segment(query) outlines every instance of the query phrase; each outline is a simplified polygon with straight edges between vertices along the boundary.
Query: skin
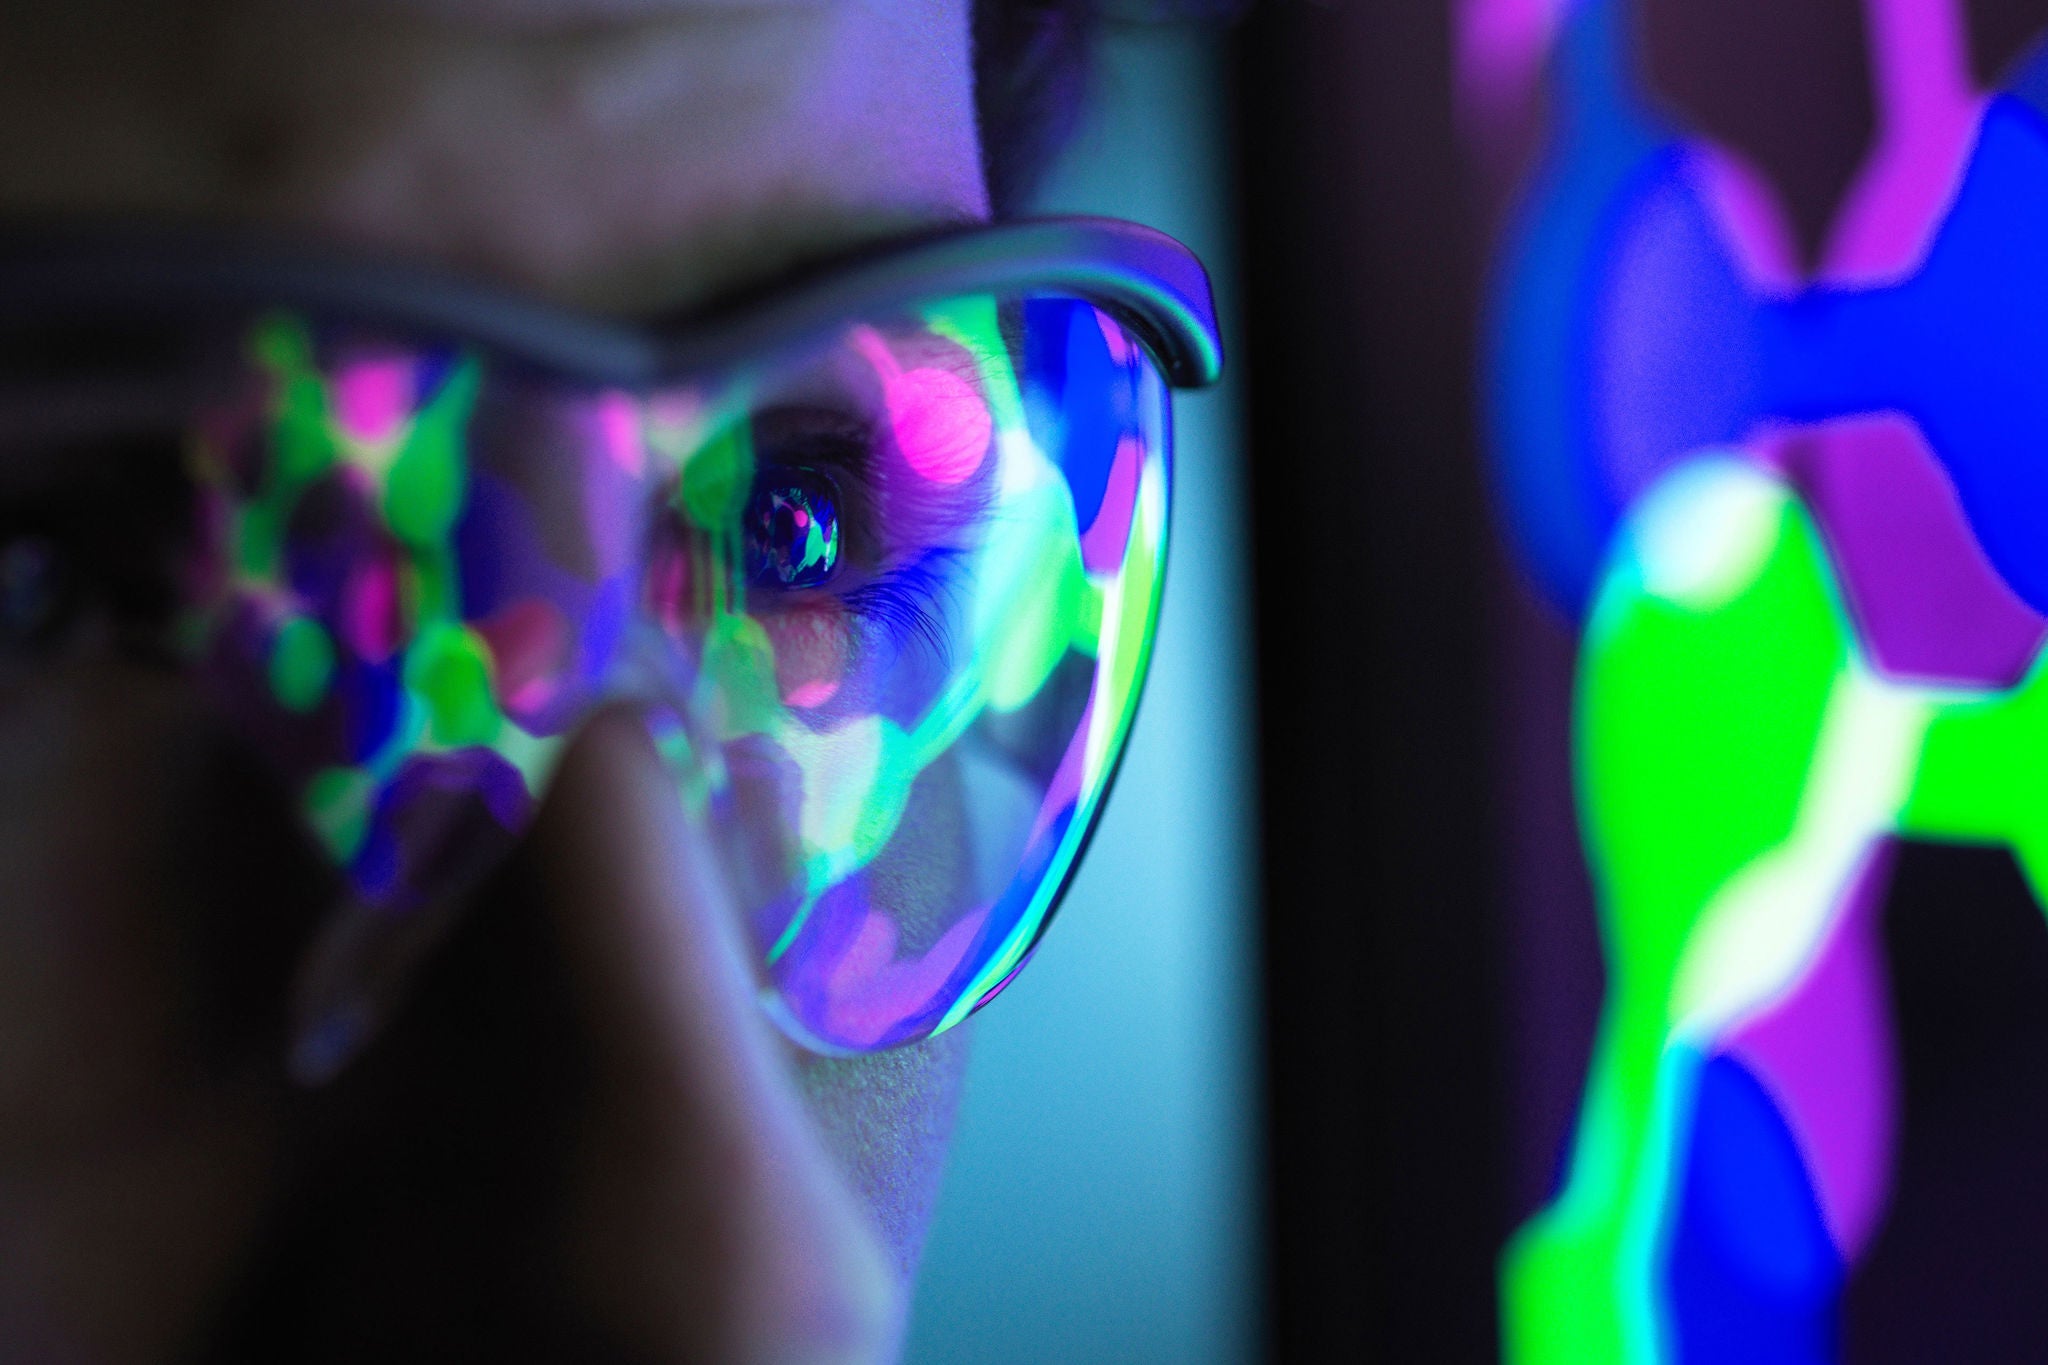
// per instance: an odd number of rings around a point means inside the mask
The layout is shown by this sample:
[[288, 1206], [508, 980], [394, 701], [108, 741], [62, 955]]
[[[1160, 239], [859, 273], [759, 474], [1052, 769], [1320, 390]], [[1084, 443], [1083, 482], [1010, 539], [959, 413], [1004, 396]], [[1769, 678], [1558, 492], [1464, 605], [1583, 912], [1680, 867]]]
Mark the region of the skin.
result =
[[[894, 1357], [964, 1058], [958, 1035], [872, 1058], [828, 1061], [797, 1052], [761, 1018], [736, 916], [640, 727], [627, 715], [601, 716], [577, 740], [531, 834], [425, 963], [398, 1013], [335, 1081], [307, 1090], [284, 1079], [293, 979], [312, 952], [336, 888], [301, 834], [181, 681], [120, 656], [87, 619], [54, 660], [0, 668], [0, 1361], [83, 1362], [179, 1359], [870, 1361]], [[75, 1], [0, 5], [0, 214], [105, 212], [247, 222], [444, 264], [577, 305], [634, 313], [675, 306], [820, 252], [920, 224], [988, 215], [974, 132], [965, 0], [777, 4], [737, 0]]]

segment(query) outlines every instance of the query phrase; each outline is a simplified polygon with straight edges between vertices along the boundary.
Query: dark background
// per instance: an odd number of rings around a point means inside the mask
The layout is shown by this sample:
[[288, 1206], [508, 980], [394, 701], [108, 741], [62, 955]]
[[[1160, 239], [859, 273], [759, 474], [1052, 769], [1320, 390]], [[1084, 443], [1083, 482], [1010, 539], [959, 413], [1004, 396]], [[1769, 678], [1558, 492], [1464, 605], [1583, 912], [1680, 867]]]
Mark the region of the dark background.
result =
[[1442, 4], [1392, 0], [1323, 5], [1277, 1], [1256, 6], [1238, 33], [1239, 164], [1264, 820], [1269, 1126], [1269, 1336], [1276, 1360], [1481, 1360], [1494, 1354], [1493, 1254], [1507, 1226], [1498, 930], [1494, 921], [1488, 670], [1490, 545], [1469, 397], [1477, 236], [1450, 107], [1448, 14]]

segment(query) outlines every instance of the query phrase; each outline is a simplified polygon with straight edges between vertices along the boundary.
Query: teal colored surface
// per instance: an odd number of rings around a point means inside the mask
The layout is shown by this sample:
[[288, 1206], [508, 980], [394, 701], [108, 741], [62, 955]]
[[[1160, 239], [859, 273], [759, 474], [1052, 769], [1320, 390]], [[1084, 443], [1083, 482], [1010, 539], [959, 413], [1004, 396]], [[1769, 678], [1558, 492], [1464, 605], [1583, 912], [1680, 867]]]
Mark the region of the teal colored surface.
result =
[[[911, 1365], [1133, 1362], [1220, 1365], [1258, 1357], [1255, 815], [1245, 553], [1235, 372], [1218, 391], [1176, 395], [1177, 466], [1170, 561], [1153, 668], [1117, 786], [1055, 930], [997, 1007], [976, 1018], [966, 1097], [914, 1308], [906, 1357]], [[1124, 215], [1166, 230], [1193, 246], [1215, 274], [1227, 326], [1234, 314], [1220, 137], [1227, 81], [1214, 34], [1188, 28], [1117, 30], [1106, 45], [1091, 119], [1045, 195], [1045, 209]]]

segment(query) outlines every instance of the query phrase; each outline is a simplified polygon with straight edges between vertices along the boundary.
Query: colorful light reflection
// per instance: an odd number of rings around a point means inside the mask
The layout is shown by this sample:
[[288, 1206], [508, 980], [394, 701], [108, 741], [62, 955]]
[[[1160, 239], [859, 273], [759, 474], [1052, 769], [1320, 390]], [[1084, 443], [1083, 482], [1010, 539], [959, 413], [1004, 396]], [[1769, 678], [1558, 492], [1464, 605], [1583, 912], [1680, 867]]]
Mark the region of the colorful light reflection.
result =
[[405, 345], [285, 316], [256, 329], [244, 404], [201, 416], [194, 470], [217, 531], [218, 586], [193, 604], [199, 653], [223, 712], [273, 762], [367, 918], [444, 914], [524, 830], [575, 728], [603, 704], [640, 707], [694, 817], [704, 822], [760, 949], [765, 1002], [792, 1036], [823, 1051], [870, 1051], [951, 1027], [1001, 987], [1036, 942], [1102, 800], [1134, 708], [1155, 621], [1166, 534], [1166, 387], [1147, 354], [1110, 316], [1071, 296], [945, 298], [913, 314], [864, 321], [706, 382], [637, 393], [583, 388], [457, 348]]
[[2039, 59], [2001, 92], [1975, 86], [1961, 0], [1864, 0], [1877, 131], [1809, 270], [1800, 267], [1776, 189], [1737, 153], [1677, 126], [1637, 83], [1627, 0], [1579, 0], [1559, 7], [1471, 0], [1465, 34], [1467, 115], [1496, 116], [1503, 88], [1548, 77], [1549, 138], [1502, 247], [1488, 326], [1485, 381], [1504, 512], [1533, 577], [1583, 628], [1574, 735], [1580, 817], [1599, 902], [1608, 991], [1561, 1191], [1514, 1239], [1502, 1268], [1506, 1356], [1521, 1362], [1834, 1360], [1841, 1289], [1883, 1219], [1900, 1099], [1876, 914], [1896, 839], [2007, 845], [2041, 894], [2048, 872], [2048, 696], [2042, 648], [2048, 591], [2048, 249], [2048, 124], [2036, 102], [2048, 69]]

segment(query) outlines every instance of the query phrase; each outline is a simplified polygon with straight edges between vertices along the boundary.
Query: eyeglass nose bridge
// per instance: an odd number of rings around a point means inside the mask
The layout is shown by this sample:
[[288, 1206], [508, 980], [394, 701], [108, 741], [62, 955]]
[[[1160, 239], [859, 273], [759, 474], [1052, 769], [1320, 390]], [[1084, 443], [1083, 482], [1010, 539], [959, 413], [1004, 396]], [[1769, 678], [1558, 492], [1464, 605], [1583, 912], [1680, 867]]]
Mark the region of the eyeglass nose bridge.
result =
[[699, 536], [661, 536], [690, 444], [704, 428], [702, 399], [682, 392], [655, 402], [604, 389], [570, 394], [487, 373], [474, 355], [369, 344], [326, 354], [304, 322], [282, 316], [254, 326], [249, 341], [252, 380], [243, 399], [214, 410], [197, 427], [192, 466], [205, 509], [192, 646], [222, 716], [270, 765], [301, 817], [367, 909], [404, 915], [465, 892], [523, 835], [565, 745], [599, 707], [624, 700], [667, 710], [671, 750], [684, 735], [697, 664], [693, 599], [710, 579]]
[[[291, 1071], [307, 1084], [330, 1077], [380, 1028], [420, 960], [444, 937], [531, 831], [570, 747], [600, 715], [627, 707], [644, 723], [685, 807], [702, 814], [723, 779], [712, 714], [701, 704], [701, 649], [658, 620], [629, 613], [615, 623], [522, 600], [479, 620], [405, 618], [366, 655], [347, 615], [360, 596], [345, 584], [381, 573], [379, 556], [367, 552], [337, 573], [344, 586], [326, 594], [295, 592], [279, 582], [234, 584], [215, 605], [196, 679], [226, 727], [270, 770], [278, 788], [341, 877], [341, 892], [298, 976]], [[629, 604], [638, 569], [627, 564], [594, 599]], [[545, 623], [566, 618], [566, 633]]]
[[[256, 749], [278, 762], [295, 804], [349, 880], [363, 913], [410, 939], [426, 938], [526, 834], [568, 745], [601, 707], [625, 702], [643, 710], [684, 806], [705, 815], [776, 990], [792, 991], [790, 1034], [820, 1050], [869, 1050], [947, 1026], [994, 992], [1043, 925], [1105, 786], [1144, 664], [1163, 532], [1167, 459], [1157, 379], [1099, 310], [1071, 300], [1036, 319], [1047, 345], [1064, 346], [1080, 400], [1051, 382], [1003, 381], [1055, 409], [1041, 431], [1020, 405], [1000, 425], [998, 501], [952, 508], [976, 528], [948, 530], [973, 593], [933, 590], [945, 661], [886, 633], [806, 632], [833, 614], [750, 550], [768, 542], [752, 513], [782, 466], [755, 467], [756, 388], [745, 376], [656, 394], [561, 386], [506, 368], [466, 392], [461, 360], [420, 351], [295, 351], [276, 337], [240, 483], [223, 479], [243, 633], [225, 632], [221, 700]], [[997, 712], [1057, 713], [1060, 724], [1019, 734], [1038, 760], [1019, 767], [1042, 791], [999, 832], [968, 831], [1003, 853], [932, 893], [933, 943], [921, 941], [893, 897], [923, 844], [893, 841], [917, 776], [962, 738], [985, 702]], [[1101, 703], [1070, 716], [1083, 659]], [[897, 854], [871, 878], [856, 879], [884, 850]]]
[[[501, 863], [532, 823], [568, 747], [599, 713], [624, 706], [645, 723], [686, 807], [701, 813], [722, 778], [716, 707], [705, 705], [701, 643], [651, 619], [629, 619], [610, 641], [592, 641], [588, 620], [562, 638], [530, 599], [479, 622], [436, 620], [402, 631], [381, 658], [360, 655], [330, 613], [278, 607], [276, 597], [245, 590], [226, 606], [200, 670], [203, 686], [229, 728], [265, 760], [311, 834], [344, 876], [355, 899], [377, 913], [403, 915], [464, 895]], [[551, 669], [532, 661], [540, 653], [557, 662]]]

